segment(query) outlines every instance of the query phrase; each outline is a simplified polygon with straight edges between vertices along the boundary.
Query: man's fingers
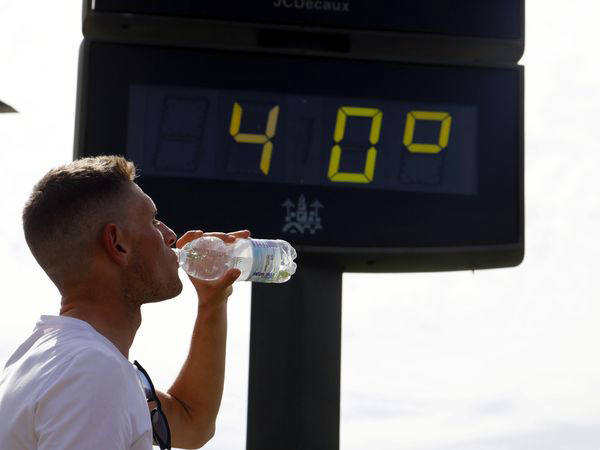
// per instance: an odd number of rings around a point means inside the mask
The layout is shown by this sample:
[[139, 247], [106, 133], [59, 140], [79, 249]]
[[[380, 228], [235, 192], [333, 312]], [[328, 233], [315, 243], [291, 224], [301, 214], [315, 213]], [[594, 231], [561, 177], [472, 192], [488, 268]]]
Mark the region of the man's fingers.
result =
[[229, 233], [217, 232], [205, 233], [204, 236], [212, 236], [217, 237], [221, 239], [225, 242], [228, 243], [234, 242], [238, 238], [247, 238], [250, 236], [250, 232], [247, 230], [242, 230], [238, 231]]
[[227, 271], [225, 275], [226, 276], [229, 283], [230, 284], [231, 284], [237, 280], [241, 274], [241, 273], [240, 269], [234, 268], [232, 268]]
[[249, 230], [241, 230], [229, 233], [217, 232], [204, 233], [203, 231], [199, 230], [191, 230], [182, 235], [176, 243], [176, 248], [182, 248], [184, 245], [193, 240], [203, 236], [212, 236], [217, 237], [228, 243], [234, 242], [237, 238], [247, 238], [251, 235]]
[[228, 270], [218, 279], [212, 282], [214, 289], [222, 289], [226, 291], [227, 296], [231, 295], [233, 289], [232, 284], [238, 279], [241, 274], [240, 270], [236, 268], [233, 268]]
[[229, 233], [227, 233], [234, 236], [237, 238], [247, 238], [250, 236], [251, 232], [248, 230], [241, 230], [237, 231]]
[[220, 238], [222, 240], [227, 243], [231, 243], [231, 242], [235, 241], [236, 237], [222, 232], [212, 232], [208, 233], [205, 233], [204, 236], [208, 236]]
[[204, 232], [200, 230], [192, 230], [187, 232], [178, 239], [176, 243], [176, 247], [178, 248], [182, 248], [185, 244], [204, 235]]

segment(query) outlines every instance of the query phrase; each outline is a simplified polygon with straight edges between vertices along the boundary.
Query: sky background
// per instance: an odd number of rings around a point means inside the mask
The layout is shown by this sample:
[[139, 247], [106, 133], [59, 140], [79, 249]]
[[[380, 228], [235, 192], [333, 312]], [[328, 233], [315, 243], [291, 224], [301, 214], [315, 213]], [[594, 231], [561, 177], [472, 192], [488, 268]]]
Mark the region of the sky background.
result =
[[[421, 274], [344, 274], [343, 283], [341, 411], [340, 449], [392, 450], [599, 450], [600, 446], [600, 284], [598, 275], [600, 247], [600, 145], [599, 133], [600, 102], [597, 23], [600, 7], [593, 1], [528, 0], [526, 4], [526, 51], [521, 63], [525, 65], [526, 254], [524, 262], [516, 268], [468, 272]], [[3, 214], [0, 223], [0, 269], [2, 284], [0, 323], [0, 361], [1, 365], [29, 334], [40, 314], [58, 314], [60, 297], [30, 254], [22, 236], [21, 209], [34, 184], [51, 168], [72, 160], [78, 49], [81, 39], [81, 1], [65, 0], [58, 2], [0, 0], [0, 99], [17, 109], [20, 114], [0, 114], [0, 203]], [[142, 362], [158, 388], [168, 389], [186, 356], [195, 313], [196, 298], [187, 278], [183, 292], [177, 299], [143, 307], [143, 321], [129, 356]], [[229, 332], [225, 391], [215, 436], [205, 449], [236, 450], [245, 448], [250, 310], [250, 283], [237, 283], [229, 304]]]

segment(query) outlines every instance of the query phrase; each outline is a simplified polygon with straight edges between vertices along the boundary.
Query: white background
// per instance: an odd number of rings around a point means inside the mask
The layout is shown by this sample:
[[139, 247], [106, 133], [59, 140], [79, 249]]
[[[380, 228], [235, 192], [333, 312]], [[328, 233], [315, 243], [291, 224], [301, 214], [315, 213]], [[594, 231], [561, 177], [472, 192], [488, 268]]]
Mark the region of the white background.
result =
[[[526, 53], [521, 63], [526, 66], [526, 259], [518, 268], [485, 271], [431, 274], [345, 274], [343, 282], [341, 449], [414, 450], [597, 450], [600, 446], [600, 368], [598, 347], [600, 342], [600, 289], [598, 279], [600, 240], [599, 137], [600, 103], [597, 23], [600, 11], [595, 1], [527, 0]], [[30, 255], [22, 235], [19, 215], [32, 186], [47, 170], [72, 159], [78, 47], [81, 40], [81, 2], [72, 0], [56, 2], [0, 0], [0, 99], [20, 110], [19, 114], [0, 114], [0, 235], [1, 263], [0, 361], [1, 365], [28, 334], [40, 314], [58, 314], [59, 295]], [[157, 386], [165, 390], [173, 380], [186, 354], [195, 311], [195, 299], [188, 281], [179, 298], [143, 308], [143, 321], [130, 355], [147, 367]], [[229, 332], [226, 385], [215, 438], [204, 448], [228, 450], [245, 449], [249, 331], [250, 284], [238, 283], [229, 303]]]

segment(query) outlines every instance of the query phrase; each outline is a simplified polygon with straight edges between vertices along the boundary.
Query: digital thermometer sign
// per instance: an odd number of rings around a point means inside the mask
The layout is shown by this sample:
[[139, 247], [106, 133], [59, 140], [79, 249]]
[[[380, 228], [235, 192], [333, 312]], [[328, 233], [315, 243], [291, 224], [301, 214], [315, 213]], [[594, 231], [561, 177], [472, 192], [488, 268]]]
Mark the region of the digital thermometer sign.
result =
[[[255, 285], [253, 289], [247, 449], [286, 448], [314, 442], [331, 449], [339, 448], [339, 376], [342, 273], [466, 270], [516, 266], [524, 257], [524, 71], [517, 63], [524, 52], [524, 0], [323, 0], [207, 1], [83, 0], [83, 41], [80, 51], [74, 157], [122, 153], [139, 167], [138, 185], [153, 198], [162, 220], [179, 234], [191, 229], [230, 231], [247, 228], [257, 237], [287, 239], [297, 250], [300, 269], [290, 283], [276, 289]], [[304, 392], [315, 392], [319, 401], [304, 401]], [[325, 382], [313, 373], [333, 374]], [[273, 367], [273, 354], [284, 363]], [[282, 422], [280, 411], [292, 411]], [[281, 425], [273, 434], [273, 421]]]
[[523, 256], [523, 68], [516, 66], [466, 66], [342, 60], [326, 58], [100, 43], [85, 40], [81, 52], [75, 156], [121, 153], [134, 161], [140, 170], [139, 184], [156, 201], [162, 219], [180, 233], [193, 227], [208, 230], [250, 229], [257, 237], [279, 237], [293, 243], [300, 251], [339, 261], [346, 271], [442, 270], [518, 265]]

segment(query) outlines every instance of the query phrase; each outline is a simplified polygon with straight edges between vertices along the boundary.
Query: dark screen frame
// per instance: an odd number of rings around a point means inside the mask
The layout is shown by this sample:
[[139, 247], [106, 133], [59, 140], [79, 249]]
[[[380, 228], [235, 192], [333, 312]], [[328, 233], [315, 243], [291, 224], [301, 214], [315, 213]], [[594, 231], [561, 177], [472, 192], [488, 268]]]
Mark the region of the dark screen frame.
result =
[[[515, 151], [516, 175], [511, 202], [510, 232], [502, 232], [474, 239], [465, 234], [450, 245], [443, 239], [435, 239], [435, 230], [422, 240], [411, 238], [383, 241], [382, 237], [410, 232], [406, 227], [393, 228], [386, 223], [389, 219], [383, 208], [381, 213], [359, 218], [352, 226], [341, 221], [336, 233], [347, 233], [345, 242], [335, 241], [336, 235], [314, 240], [282, 236], [296, 246], [301, 253], [317, 254], [342, 264], [344, 270], [361, 272], [455, 270], [513, 266], [521, 262], [524, 253], [523, 156], [523, 68], [519, 66], [506, 66], [498, 65], [493, 68], [515, 71], [519, 84], [518, 106], [517, 147]], [[121, 45], [96, 43], [86, 39], [81, 45], [78, 91], [75, 149], [74, 157], [102, 154], [122, 153], [127, 137], [115, 138], [114, 129], [122, 127], [126, 119], [114, 104], [110, 105], [109, 97], [116, 97], [123, 87], [123, 73], [135, 77], [142, 73], [151, 78], [151, 71], [130, 58], [118, 57], [104, 60], [104, 65], [95, 60], [94, 48], [125, 48]], [[264, 196], [264, 190], [252, 183], [233, 184], [215, 181], [202, 182], [198, 180], [148, 179], [141, 177], [138, 184], [155, 200], [165, 219], [178, 233], [197, 226], [201, 221], [210, 229], [225, 229], [250, 228], [256, 237], [278, 237], [278, 228], [231, 219], [231, 214], [222, 214], [212, 222], [201, 214], [218, 211], [220, 203], [218, 198], [192, 194], [211, 190], [233, 200], [232, 205], [242, 216], [252, 211], [265, 223], [279, 223], [281, 219], [275, 211], [260, 211], [260, 204], [247, 200]], [[449, 203], [445, 213], [453, 215], [464, 213], [469, 207], [468, 203], [450, 201], [448, 196], [409, 193], [396, 197], [403, 201]], [[180, 55], [179, 61], [192, 50], [135, 46], [135, 54]], [[477, 217], [473, 230], [496, 224], [501, 216], [489, 214]], [[363, 198], [364, 194], [354, 194], [346, 198], [345, 203], [368, 205], [375, 197]], [[288, 190], [289, 195], [317, 195], [319, 189], [304, 187]], [[97, 83], [105, 83], [108, 88], [102, 95], [102, 106], [92, 92]], [[432, 223], [432, 217], [415, 209], [414, 214], [426, 226]], [[179, 218], [181, 209], [189, 205], [200, 205], [196, 208], [190, 208], [185, 220]], [[383, 195], [376, 200], [383, 205], [390, 204], [390, 197]], [[373, 224], [380, 224], [376, 233], [364, 232]], [[340, 192], [330, 191], [334, 198], [340, 198]], [[352, 229], [343, 231], [345, 226], [356, 227], [356, 233]], [[172, 200], [183, 195], [184, 199], [179, 202]], [[443, 213], [437, 220], [443, 224]], [[162, 63], [160, 55], [154, 63]], [[243, 54], [250, 58], [262, 56]], [[239, 197], [240, 192], [244, 192], [244, 198]], [[327, 64], [324, 58], [319, 63]]]

